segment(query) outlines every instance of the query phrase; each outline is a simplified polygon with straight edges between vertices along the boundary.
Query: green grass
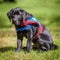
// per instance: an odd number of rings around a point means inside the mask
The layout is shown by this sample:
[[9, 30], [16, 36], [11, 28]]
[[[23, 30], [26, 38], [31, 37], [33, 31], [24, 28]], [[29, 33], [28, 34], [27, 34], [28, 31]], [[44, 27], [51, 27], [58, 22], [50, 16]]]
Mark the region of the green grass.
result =
[[[1, 59], [2, 60], [59, 60], [60, 58], [59, 59], [59, 55], [55, 50], [53, 53], [53, 51], [42, 53], [38, 53], [34, 51], [30, 52], [32, 53], [28, 53], [26, 54], [22, 52], [24, 51], [22, 51], [19, 53], [15, 53], [11, 51], [7, 51], [9, 52], [5, 52], [0, 55]], [[4, 57], [1, 57], [2, 56]]]
[[[10, 3], [8, 2], [6, 3], [7, 2], [0, 4], [0, 60], [60, 60], [60, 40], [59, 42], [60, 38], [60, 0], [20, 0], [16, 3]], [[25, 51], [23, 49], [18, 53], [14, 52], [13, 50], [16, 48], [17, 42], [16, 32], [13, 25], [11, 23], [7, 17], [7, 13], [11, 8], [15, 8], [16, 7], [20, 7], [31, 13], [45, 25], [49, 30], [53, 38], [55, 44], [58, 45], [58, 49], [57, 50], [53, 50], [46, 52], [42, 52], [41, 50], [38, 54], [37, 50], [33, 50], [29, 53], [26, 53], [25, 55]], [[26, 40], [24, 37], [23, 43], [23, 47], [27, 46], [26, 45]]]
[[[57, 34], [60, 32], [55, 31], [55, 29], [52, 30], [51, 33], [54, 39], [54, 42], [57, 46], [58, 44], [58, 49], [57, 50], [53, 50], [45, 52], [40, 51], [39, 53], [37, 50], [32, 49], [32, 51], [28, 53], [25, 53], [24, 49], [22, 49], [19, 53], [15, 52], [14, 51], [17, 45], [17, 39], [15, 30], [12, 26], [12, 28], [7, 29], [9, 30], [5, 29], [1, 29], [0, 32], [0, 60], [60, 60], [60, 40], [59, 42], [60, 36], [59, 38], [60, 35]], [[26, 41], [27, 41], [24, 37], [23, 42], [23, 47], [27, 46], [26, 45]], [[54, 34], [54, 32], [55, 32], [55, 33]]]

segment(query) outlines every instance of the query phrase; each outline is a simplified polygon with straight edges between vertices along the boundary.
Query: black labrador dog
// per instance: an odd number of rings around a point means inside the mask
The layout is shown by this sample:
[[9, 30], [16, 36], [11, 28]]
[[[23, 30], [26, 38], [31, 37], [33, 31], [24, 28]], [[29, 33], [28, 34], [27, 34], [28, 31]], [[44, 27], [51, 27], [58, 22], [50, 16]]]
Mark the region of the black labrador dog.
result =
[[[27, 51], [30, 51], [32, 49], [32, 41], [34, 43], [35, 47], [37, 47], [38, 49], [41, 49], [44, 50], [44, 51], [51, 50], [51, 49], [56, 49], [57, 48], [57, 46], [53, 44], [53, 40], [48, 30], [47, 30], [47, 28], [44, 26], [44, 28], [43, 31], [35, 39], [33, 39], [34, 37], [37, 34], [39, 30], [38, 26], [35, 26], [35, 24], [32, 25], [32, 28], [29, 29], [28, 30], [19, 30], [19, 29], [27, 27], [27, 26], [30, 26], [30, 25], [26, 25], [26, 22], [28, 19], [31, 18], [33, 15], [25, 11], [24, 10], [18, 7], [17, 8], [12, 9], [7, 13], [7, 15], [9, 19], [12, 22], [12, 24], [14, 24], [17, 32], [17, 38], [18, 40], [17, 40], [17, 49], [16, 50], [18, 52], [21, 50], [22, 47], [22, 41], [24, 36], [27, 38]], [[23, 25], [22, 23], [24, 23]], [[18, 28], [20, 28], [18, 29]], [[18, 31], [17, 30], [18, 30]]]

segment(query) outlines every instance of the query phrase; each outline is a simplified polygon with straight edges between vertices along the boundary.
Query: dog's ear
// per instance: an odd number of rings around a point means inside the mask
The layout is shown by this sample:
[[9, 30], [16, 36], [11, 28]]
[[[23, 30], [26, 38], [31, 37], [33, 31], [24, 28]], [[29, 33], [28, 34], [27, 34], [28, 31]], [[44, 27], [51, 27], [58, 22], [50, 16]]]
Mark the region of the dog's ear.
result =
[[13, 9], [11, 9], [7, 14], [7, 15], [11, 22], [12, 15], [13, 13]]
[[26, 17], [26, 13], [27, 12], [23, 11], [23, 21], [25, 24]]

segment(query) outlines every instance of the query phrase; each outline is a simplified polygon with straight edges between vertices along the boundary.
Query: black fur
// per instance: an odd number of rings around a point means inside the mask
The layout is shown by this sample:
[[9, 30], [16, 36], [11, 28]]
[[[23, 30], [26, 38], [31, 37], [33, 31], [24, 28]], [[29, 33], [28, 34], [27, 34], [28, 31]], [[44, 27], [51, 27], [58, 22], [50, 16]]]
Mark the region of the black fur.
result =
[[[17, 47], [16, 51], [19, 52], [21, 50], [22, 46], [22, 42], [24, 35], [27, 39], [27, 49], [29, 52], [32, 48], [32, 42], [33, 42], [35, 46], [39, 49], [41, 49], [45, 51], [53, 49], [55, 49], [57, 46], [53, 44], [53, 40], [49, 32], [46, 28], [45, 26], [43, 31], [36, 39], [32, 40], [34, 36], [35, 36], [38, 31], [38, 27], [34, 26], [33, 27], [33, 28], [27, 31], [21, 31], [17, 32], [17, 40], [18, 38], [17, 43]], [[18, 8], [11, 9], [7, 14], [7, 15], [10, 20], [11, 22], [12, 20], [12, 22], [15, 26], [16, 29], [17, 27], [20, 28], [21, 26], [20, 25], [20, 21], [23, 20], [24, 24], [26, 20], [32, 16], [33, 16], [33, 15], [29, 13], [18, 7]]]

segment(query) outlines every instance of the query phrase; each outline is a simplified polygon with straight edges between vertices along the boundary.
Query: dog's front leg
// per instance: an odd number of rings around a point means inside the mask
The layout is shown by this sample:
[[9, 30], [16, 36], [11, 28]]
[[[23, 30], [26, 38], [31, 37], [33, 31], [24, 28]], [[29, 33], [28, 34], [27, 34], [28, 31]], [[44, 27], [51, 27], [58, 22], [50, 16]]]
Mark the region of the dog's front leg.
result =
[[22, 41], [23, 37], [21, 33], [19, 34], [17, 34], [18, 39], [17, 42], [17, 47], [16, 52], [19, 52], [21, 50], [22, 46]]
[[22, 42], [19, 38], [17, 41], [17, 47], [16, 52], [19, 52], [21, 50], [22, 46]]
[[27, 49], [29, 53], [32, 48], [32, 37], [33, 37], [32, 33], [32, 29], [28, 31], [27, 36]]

